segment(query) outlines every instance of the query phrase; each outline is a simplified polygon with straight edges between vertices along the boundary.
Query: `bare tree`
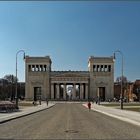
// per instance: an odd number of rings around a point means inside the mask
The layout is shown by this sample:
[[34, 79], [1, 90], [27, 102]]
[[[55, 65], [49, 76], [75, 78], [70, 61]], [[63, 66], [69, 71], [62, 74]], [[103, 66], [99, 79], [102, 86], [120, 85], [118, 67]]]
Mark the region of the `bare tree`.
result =
[[4, 99], [9, 98], [9, 88], [8, 85], [9, 87], [8, 82], [6, 79], [2, 78], [0, 78], [0, 100], [6, 100]]
[[16, 78], [16, 76], [9, 74], [8, 74], [4, 76], [4, 79], [8, 80], [9, 83], [16, 83], [16, 79], [18, 82], [18, 78]]
[[122, 81], [123, 83], [124, 84], [128, 83], [127, 77], [123, 76], [124, 77], [121, 76], [116, 78], [116, 82], [119, 84], [121, 84]]
[[8, 87], [9, 93], [9, 95], [11, 99], [11, 101], [13, 101], [15, 96], [15, 87], [16, 79], [18, 82], [18, 78], [16, 78], [16, 76], [9, 74], [8, 74], [4, 76], [4, 80], [5, 78], [7, 80], [9, 84], [9, 89]]

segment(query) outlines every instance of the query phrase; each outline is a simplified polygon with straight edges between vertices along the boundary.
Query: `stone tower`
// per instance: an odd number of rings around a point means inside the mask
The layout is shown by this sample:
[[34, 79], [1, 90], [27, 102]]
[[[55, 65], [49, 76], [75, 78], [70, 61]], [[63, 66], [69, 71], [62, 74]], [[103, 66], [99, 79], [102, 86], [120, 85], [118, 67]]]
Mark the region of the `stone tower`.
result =
[[90, 90], [89, 94], [90, 98], [95, 98], [100, 97], [101, 100], [107, 100], [113, 98], [114, 92], [114, 64], [113, 57], [97, 57], [91, 56], [89, 59], [88, 64], [88, 68], [90, 75]]
[[37, 99], [45, 100], [46, 98], [50, 98], [50, 81], [51, 64], [51, 60], [49, 56], [43, 57], [32, 57], [26, 56], [26, 64], [25, 69], [26, 75], [25, 80], [26, 82], [25, 87], [26, 97], [25, 95], [26, 100], [39, 100]]

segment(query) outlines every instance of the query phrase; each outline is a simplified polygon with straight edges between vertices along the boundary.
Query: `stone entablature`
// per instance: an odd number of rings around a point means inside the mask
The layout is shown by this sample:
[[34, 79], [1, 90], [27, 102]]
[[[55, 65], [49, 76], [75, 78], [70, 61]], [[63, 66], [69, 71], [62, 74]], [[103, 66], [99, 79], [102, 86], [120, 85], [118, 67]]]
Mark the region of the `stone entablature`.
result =
[[89, 71], [70, 71], [72, 70], [66, 71], [51, 71], [51, 64], [52, 62], [49, 56], [43, 57], [32, 57], [26, 56], [26, 99], [34, 100], [39, 96], [43, 101], [47, 98], [53, 100], [67, 100], [69, 95], [68, 96], [69, 85], [71, 90], [72, 94], [69, 98], [72, 100], [86, 100], [96, 98], [97, 96], [104, 100], [105, 100], [109, 98], [113, 98], [114, 88], [114, 64], [113, 57], [95, 57], [91, 56], [89, 59], [88, 63], [88, 67]]
[[26, 56], [26, 62], [28, 63], [32, 63], [30, 64], [35, 63], [46, 63], [46, 62], [51, 64], [52, 62], [50, 58], [50, 56], [40, 57], [34, 57]]
[[94, 62], [99, 63], [110, 63], [114, 62], [114, 60], [113, 56], [109, 57], [98, 57], [90, 56], [88, 62], [89, 63], [96, 63]]

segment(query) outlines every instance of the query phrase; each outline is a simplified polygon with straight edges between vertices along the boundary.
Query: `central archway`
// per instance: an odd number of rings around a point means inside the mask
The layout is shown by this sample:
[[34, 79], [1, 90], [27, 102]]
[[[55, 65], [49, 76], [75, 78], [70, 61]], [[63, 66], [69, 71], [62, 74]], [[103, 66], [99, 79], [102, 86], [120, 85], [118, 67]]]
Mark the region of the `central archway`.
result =
[[70, 100], [79, 100], [80, 98], [80, 85], [78, 84], [67, 84], [66, 87], [67, 90], [66, 91], [67, 98], [65, 99]]

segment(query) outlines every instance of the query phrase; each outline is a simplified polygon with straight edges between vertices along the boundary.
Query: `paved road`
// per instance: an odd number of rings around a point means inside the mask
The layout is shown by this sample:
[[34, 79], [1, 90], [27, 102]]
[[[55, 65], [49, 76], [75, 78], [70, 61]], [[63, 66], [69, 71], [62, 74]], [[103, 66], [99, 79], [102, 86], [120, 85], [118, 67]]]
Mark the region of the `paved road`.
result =
[[0, 125], [0, 138], [2, 139], [6, 138], [7, 139], [17, 139], [21, 138], [26, 139], [140, 139], [140, 127], [112, 118], [96, 112], [95, 111], [91, 111], [89, 112], [87, 108], [86, 108], [80, 104], [74, 104], [68, 103], [66, 104], [57, 104], [53, 107], [44, 111], [39, 112], [28, 116], [17, 119], [1, 124]]

